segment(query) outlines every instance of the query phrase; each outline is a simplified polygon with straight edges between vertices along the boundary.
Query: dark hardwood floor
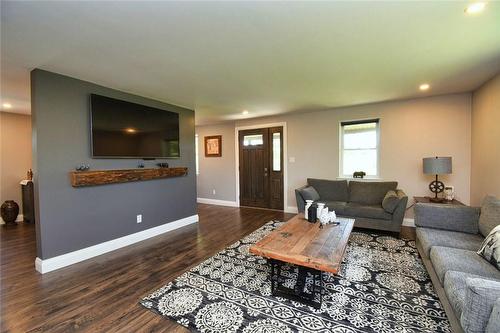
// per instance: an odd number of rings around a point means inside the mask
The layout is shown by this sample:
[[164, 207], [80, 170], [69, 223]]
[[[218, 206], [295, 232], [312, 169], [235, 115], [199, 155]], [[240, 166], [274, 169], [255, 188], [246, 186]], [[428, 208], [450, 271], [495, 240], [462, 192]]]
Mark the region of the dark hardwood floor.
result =
[[198, 204], [200, 222], [156, 237], [75, 265], [42, 275], [35, 271], [36, 241], [34, 225], [21, 223], [13, 227], [0, 227], [1, 332], [184, 332], [188, 331], [179, 325], [145, 309], [137, 303], [140, 299], [178, 276], [193, 266], [273, 219], [287, 220], [294, 215], [277, 211], [247, 208], [233, 208]]
[[154, 238], [72, 266], [42, 275], [35, 271], [36, 243], [34, 225], [20, 223], [16, 227], [0, 227], [1, 332], [186, 332], [184, 328], [143, 308], [137, 302], [143, 297], [181, 274], [196, 264], [273, 219], [287, 220], [294, 215], [276, 211], [246, 208], [232, 208], [199, 204], [200, 222]]

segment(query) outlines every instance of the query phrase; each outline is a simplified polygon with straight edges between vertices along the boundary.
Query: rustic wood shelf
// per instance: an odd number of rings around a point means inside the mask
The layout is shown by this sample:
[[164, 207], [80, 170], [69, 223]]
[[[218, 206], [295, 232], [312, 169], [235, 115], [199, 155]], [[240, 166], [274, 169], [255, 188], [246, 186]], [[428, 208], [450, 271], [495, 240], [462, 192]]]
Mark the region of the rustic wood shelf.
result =
[[187, 167], [177, 167], [175, 168], [155, 168], [133, 169], [102, 170], [82, 171], [71, 171], [70, 174], [71, 183], [73, 187], [79, 187], [100, 185], [129, 182], [150, 180], [183, 176], [187, 175]]

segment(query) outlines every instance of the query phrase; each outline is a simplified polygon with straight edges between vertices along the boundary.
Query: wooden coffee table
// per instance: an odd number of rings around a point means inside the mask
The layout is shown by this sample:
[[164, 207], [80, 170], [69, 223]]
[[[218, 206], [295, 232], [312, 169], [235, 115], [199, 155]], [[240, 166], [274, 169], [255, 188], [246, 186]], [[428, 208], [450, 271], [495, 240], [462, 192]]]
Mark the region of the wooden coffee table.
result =
[[[253, 254], [270, 259], [271, 271], [271, 286], [273, 295], [285, 297], [293, 300], [297, 300], [317, 308], [321, 308], [323, 283], [322, 272], [338, 273], [355, 219], [337, 217], [338, 225], [331, 224], [320, 228], [320, 223], [309, 223], [302, 214], [298, 214], [283, 225], [252, 246], [249, 251]], [[298, 279], [293, 289], [282, 285], [285, 279], [282, 275], [283, 267], [287, 263], [297, 265], [299, 269]], [[308, 274], [312, 274], [312, 283], [310, 290], [306, 290], [305, 282]]]

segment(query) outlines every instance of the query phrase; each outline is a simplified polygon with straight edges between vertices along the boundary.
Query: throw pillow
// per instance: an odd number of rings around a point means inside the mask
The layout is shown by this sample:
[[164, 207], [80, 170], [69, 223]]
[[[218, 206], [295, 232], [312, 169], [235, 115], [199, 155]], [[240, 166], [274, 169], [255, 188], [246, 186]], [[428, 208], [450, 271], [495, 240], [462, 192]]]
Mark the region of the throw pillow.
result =
[[493, 228], [500, 224], [500, 199], [498, 199], [493, 196], [486, 196], [482, 203], [481, 209], [481, 213], [479, 219], [479, 230], [481, 234], [485, 237], [490, 233]]
[[391, 190], [386, 193], [386, 194], [382, 202], [382, 206], [385, 211], [389, 213], [393, 213], [399, 203], [400, 199], [398, 195], [395, 190]]
[[500, 225], [496, 226], [484, 240], [479, 251], [477, 253], [493, 265], [500, 270]]
[[320, 199], [320, 196], [314, 187], [310, 186], [309, 186], [300, 190], [300, 194], [301, 194], [304, 200], [311, 200], [316, 201]]

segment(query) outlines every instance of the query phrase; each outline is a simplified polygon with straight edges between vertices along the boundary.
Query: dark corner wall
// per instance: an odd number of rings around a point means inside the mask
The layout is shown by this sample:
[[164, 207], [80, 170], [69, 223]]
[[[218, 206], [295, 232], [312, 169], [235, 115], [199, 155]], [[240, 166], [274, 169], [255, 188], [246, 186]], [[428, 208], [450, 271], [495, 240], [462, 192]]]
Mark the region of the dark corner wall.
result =
[[[41, 70], [36, 69], [31, 72], [31, 90], [33, 141], [33, 163], [36, 198], [37, 224], [37, 254], [40, 259], [46, 259], [134, 233], [196, 214], [196, 196], [194, 111], [111, 89], [88, 82]], [[82, 163], [90, 165], [91, 169], [116, 169], [137, 167], [139, 160], [133, 159], [91, 159], [90, 150], [89, 97], [93, 93], [179, 113], [181, 158], [165, 160], [172, 166], [188, 166], [188, 176], [182, 177], [80, 188], [73, 188], [70, 183], [68, 172], [74, 170], [75, 166]], [[157, 161], [143, 161], [146, 167], [153, 167]], [[137, 214], [142, 214], [142, 223], [136, 224]]]

